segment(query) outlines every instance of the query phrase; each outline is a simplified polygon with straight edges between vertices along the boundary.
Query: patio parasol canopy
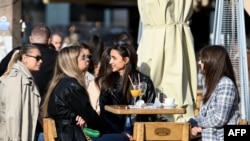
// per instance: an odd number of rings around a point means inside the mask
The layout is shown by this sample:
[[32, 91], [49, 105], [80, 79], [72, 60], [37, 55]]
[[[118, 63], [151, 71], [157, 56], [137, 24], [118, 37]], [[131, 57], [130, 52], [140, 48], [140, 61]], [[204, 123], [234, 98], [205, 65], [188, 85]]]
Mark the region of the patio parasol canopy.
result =
[[138, 7], [142, 24], [142, 31], [141, 38], [139, 42], [139, 46], [137, 51], [138, 55], [138, 66], [141, 72], [151, 77], [156, 88], [161, 89], [163, 88], [163, 93], [168, 97], [172, 97], [176, 98], [176, 104], [180, 105], [188, 104], [187, 110], [187, 114], [183, 115], [178, 115], [172, 118], [172, 120], [177, 120], [181, 119], [186, 122], [189, 118], [194, 116], [194, 110], [197, 87], [197, 63], [195, 58], [195, 54], [192, 34], [189, 26], [190, 20], [192, 14], [193, 6], [192, 0], [138, 0]]

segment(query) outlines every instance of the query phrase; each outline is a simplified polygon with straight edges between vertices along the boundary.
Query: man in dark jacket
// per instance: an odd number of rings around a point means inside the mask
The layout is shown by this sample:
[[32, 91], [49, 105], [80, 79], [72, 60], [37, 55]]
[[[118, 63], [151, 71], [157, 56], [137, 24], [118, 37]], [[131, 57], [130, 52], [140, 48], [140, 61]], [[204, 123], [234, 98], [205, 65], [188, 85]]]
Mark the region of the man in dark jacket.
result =
[[43, 98], [43, 97], [46, 93], [49, 82], [51, 79], [53, 75], [54, 68], [57, 54], [57, 51], [53, 48], [50, 47], [50, 38], [51, 34], [50, 29], [46, 26], [42, 24], [39, 24], [35, 27], [34, 27], [31, 33], [30, 40], [30, 42], [34, 45], [38, 46], [41, 52], [41, 54], [43, 58], [43, 62], [41, 66], [40, 71], [32, 73], [34, 77], [36, 85], [38, 86], [41, 97]]
[[12, 56], [12, 55], [15, 51], [20, 49], [22, 47], [20, 46], [17, 47], [13, 49], [1, 60], [0, 65], [0, 76], [2, 76], [7, 69], [8, 64]]
[[[31, 44], [36, 45], [40, 50], [43, 60], [43, 62], [41, 66], [39, 71], [31, 73], [34, 77], [35, 82], [39, 89], [40, 95], [43, 103], [43, 98], [46, 93], [49, 83], [53, 75], [54, 68], [57, 54], [57, 52], [54, 48], [50, 46], [50, 38], [51, 34], [50, 30], [46, 25], [42, 24], [39, 24], [33, 28], [29, 39]], [[0, 64], [0, 76], [4, 73], [7, 67], [12, 55], [15, 51], [16, 50], [20, 49], [20, 47], [17, 47], [7, 54]], [[37, 128], [37, 132], [42, 132], [42, 129], [40, 124], [38, 122]]]

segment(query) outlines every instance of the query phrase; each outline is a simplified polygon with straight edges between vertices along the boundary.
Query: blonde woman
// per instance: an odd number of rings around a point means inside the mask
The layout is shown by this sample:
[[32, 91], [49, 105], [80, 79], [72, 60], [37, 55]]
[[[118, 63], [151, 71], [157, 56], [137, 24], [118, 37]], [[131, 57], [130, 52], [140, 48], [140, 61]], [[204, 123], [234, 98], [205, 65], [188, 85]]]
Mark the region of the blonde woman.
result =
[[6, 141], [13, 140], [30, 141], [34, 141], [35, 137], [35, 131], [39, 113], [40, 95], [37, 87], [34, 82], [33, 77], [31, 73], [39, 70], [42, 62], [41, 54], [38, 48], [33, 45], [29, 44], [21, 47], [20, 50], [15, 51], [9, 63], [7, 70], [0, 78], [0, 104], [1, 102], [0, 111], [0, 140]]
[[[58, 139], [58, 141], [85, 141], [86, 139], [81, 129], [81, 128], [86, 127], [97, 130], [103, 132], [102, 124], [96, 111], [92, 108], [86, 88], [84, 76], [86, 65], [86, 60], [87, 54], [84, 53], [84, 48], [81, 46], [69, 46], [71, 47], [66, 47], [61, 50], [58, 55], [57, 58], [54, 75], [42, 106], [42, 110], [45, 117], [50, 117], [54, 119], [56, 124]], [[121, 134], [103, 134], [99, 138], [91, 139], [94, 141], [119, 140], [120, 141], [128, 141], [128, 139], [125, 135]]]

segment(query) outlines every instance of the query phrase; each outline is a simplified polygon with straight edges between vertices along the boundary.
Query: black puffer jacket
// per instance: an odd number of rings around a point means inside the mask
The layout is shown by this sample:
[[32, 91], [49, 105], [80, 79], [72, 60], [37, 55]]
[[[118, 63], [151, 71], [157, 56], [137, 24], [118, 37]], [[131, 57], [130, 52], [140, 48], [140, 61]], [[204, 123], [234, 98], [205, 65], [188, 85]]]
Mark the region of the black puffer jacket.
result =
[[[104, 126], [105, 131], [109, 133], [119, 133], [124, 132], [125, 125], [126, 115], [119, 115], [113, 114], [109, 112], [105, 111], [104, 106], [107, 105], [124, 105], [124, 103], [122, 101], [123, 98], [121, 93], [119, 92], [118, 91], [121, 86], [121, 79], [117, 80], [115, 85], [111, 92], [107, 90], [108, 91], [101, 91], [100, 98], [100, 107], [101, 111], [100, 115], [102, 119], [103, 122], [105, 123]], [[134, 82], [137, 81], [138, 83], [138, 72], [140, 75], [140, 79], [141, 83], [143, 81], [147, 83], [147, 88], [146, 92], [143, 96], [142, 98], [145, 102], [146, 103], [154, 103], [154, 102], [156, 95], [154, 86], [152, 80], [147, 76], [137, 71], [133, 74], [134, 76], [132, 81]], [[137, 120], [144, 121], [152, 121], [156, 120], [156, 116], [148, 115], [145, 115], [141, 116], [136, 116]], [[130, 104], [134, 103], [133, 102], [133, 100], [131, 96]]]
[[87, 123], [87, 127], [94, 129], [99, 130], [101, 129], [101, 125], [99, 117], [97, 113], [95, 112], [90, 103], [88, 95], [84, 87], [81, 86], [76, 79], [68, 77], [64, 77], [57, 85], [52, 93], [49, 101], [48, 110], [49, 115], [54, 119], [55, 119], [58, 137], [58, 141], [84, 141], [86, 140], [83, 133], [82, 132], [80, 127], [76, 126], [76, 124], [75, 119], [77, 115], [81, 116], [85, 121]]

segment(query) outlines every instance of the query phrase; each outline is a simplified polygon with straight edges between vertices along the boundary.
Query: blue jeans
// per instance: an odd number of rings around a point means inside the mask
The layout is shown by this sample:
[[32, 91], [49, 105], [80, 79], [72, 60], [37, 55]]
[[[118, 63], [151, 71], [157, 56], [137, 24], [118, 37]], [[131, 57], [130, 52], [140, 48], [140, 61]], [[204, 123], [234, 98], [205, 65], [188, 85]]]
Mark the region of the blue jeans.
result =
[[36, 141], [44, 141], [44, 133], [42, 132], [40, 132], [38, 136], [38, 140]]
[[115, 134], [104, 134], [98, 138], [95, 138], [91, 140], [94, 141], [112, 141], [110, 140], [115, 141], [130, 141], [128, 137], [126, 135], [122, 134], [117, 134], [113, 133]]

